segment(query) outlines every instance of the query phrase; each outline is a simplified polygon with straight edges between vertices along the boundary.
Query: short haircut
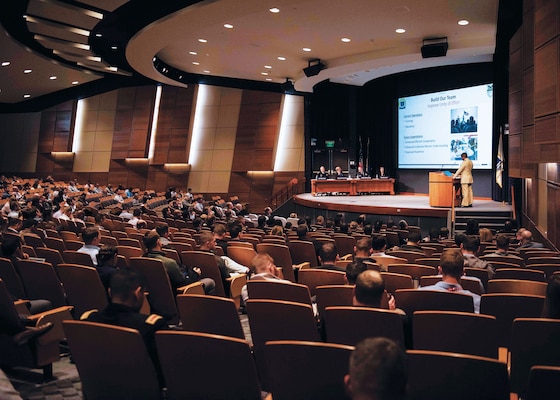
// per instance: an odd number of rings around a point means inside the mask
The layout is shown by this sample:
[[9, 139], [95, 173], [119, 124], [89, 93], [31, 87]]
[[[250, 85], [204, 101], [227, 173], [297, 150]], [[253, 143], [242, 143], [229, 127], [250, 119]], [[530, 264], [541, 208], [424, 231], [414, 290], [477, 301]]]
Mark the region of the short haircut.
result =
[[213, 240], [214, 239], [213, 234], [209, 231], [204, 230], [199, 234], [197, 242], [199, 246], [203, 246], [206, 243]]
[[297, 235], [299, 238], [306, 236], [307, 232], [308, 232], [308, 228], [307, 224], [298, 224], [296, 229]]
[[99, 265], [101, 265], [113, 259], [114, 257], [117, 253], [117, 248], [116, 246], [108, 245], [103, 245], [100, 249], [97, 255], [97, 260]]
[[267, 268], [270, 264], [274, 264], [274, 260], [268, 253], [258, 252], [253, 258], [251, 263], [254, 270], [258, 273], [266, 272]]
[[119, 269], [111, 278], [110, 285], [110, 292], [112, 298], [116, 297], [123, 300], [129, 299], [138, 287], [145, 288], [145, 278], [139, 271], [128, 268]]
[[464, 249], [471, 252], [475, 252], [479, 250], [480, 244], [480, 240], [478, 236], [474, 235], [467, 235], [464, 239], [462, 243]]
[[166, 224], [159, 224], [155, 227], [155, 231], [156, 231], [158, 235], [162, 236], [168, 232], [169, 228], [170, 227]]
[[350, 356], [349, 367], [349, 374], [353, 397], [356, 398], [360, 395], [368, 398], [381, 399], [400, 400], [405, 398], [408, 372], [406, 353], [397, 343], [390, 339], [382, 337], [364, 339], [358, 343]]
[[143, 242], [147, 250], [148, 251], [149, 251], [155, 248], [160, 237], [158, 233], [153, 231], [149, 231], [147, 232], [146, 232], [143, 238]]
[[324, 262], [335, 262], [338, 254], [338, 252], [335, 244], [331, 242], [326, 242], [322, 244], [319, 255], [323, 263]]
[[411, 242], [416, 243], [420, 242], [421, 238], [421, 237], [420, 233], [416, 231], [413, 231], [408, 233], [408, 237], [407, 240]]
[[356, 248], [360, 251], [365, 252], [369, 252], [372, 247], [372, 242], [370, 238], [361, 238], [356, 241]]
[[133, 216], [139, 217], [140, 215], [141, 217], [141, 210], [138, 208], [137, 208], [133, 210]]
[[85, 244], [90, 244], [94, 241], [93, 240], [99, 236], [99, 228], [97, 227], [87, 227], [82, 233], [82, 240], [83, 238]]
[[443, 275], [448, 275], [453, 277], [459, 280], [464, 273], [464, 258], [460, 250], [456, 249], [451, 249], [443, 252], [440, 258], [439, 266], [441, 267], [441, 271]]
[[430, 239], [438, 239], [440, 234], [440, 229], [436, 228], [437, 227], [432, 227], [429, 232], [429, 235]]
[[366, 270], [358, 275], [355, 286], [355, 298], [360, 303], [372, 307], [379, 307], [381, 303], [381, 299], [385, 289], [385, 283], [380, 273], [374, 270]]
[[20, 246], [21, 245], [21, 241], [19, 237], [14, 236], [6, 235], [3, 240], [1, 244], [2, 256], [8, 258], [14, 255]]
[[383, 249], [383, 248], [387, 246], [387, 240], [385, 236], [383, 235], [373, 235], [372, 242], [372, 247], [374, 251], [379, 251]]
[[226, 229], [224, 225], [224, 224], [219, 223], [221, 224], [215, 224], [214, 227], [214, 231], [213, 229], [214, 234], [219, 235], [217, 236], [222, 236], [226, 233]]
[[238, 223], [234, 223], [230, 225], [229, 230], [230, 236], [232, 239], [238, 237], [242, 230], [242, 226]]
[[504, 234], [498, 234], [496, 237], [496, 247], [499, 249], [503, 249], [507, 250], [509, 248], [510, 240], [509, 236]]
[[346, 270], [346, 276], [348, 283], [352, 285], [356, 283], [356, 280], [359, 275], [366, 270], [367, 270], [367, 266], [366, 264], [362, 262], [357, 262], [355, 261], [348, 264], [347, 263]]

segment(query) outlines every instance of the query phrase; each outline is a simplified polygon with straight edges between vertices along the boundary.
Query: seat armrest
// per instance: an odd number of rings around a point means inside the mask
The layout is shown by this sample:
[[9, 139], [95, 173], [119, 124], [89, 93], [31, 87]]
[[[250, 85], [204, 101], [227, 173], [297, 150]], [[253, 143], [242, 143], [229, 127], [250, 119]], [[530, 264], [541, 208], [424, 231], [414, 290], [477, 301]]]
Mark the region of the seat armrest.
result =
[[310, 267], [310, 262], [307, 261], [299, 264], [294, 264], [293, 267], [296, 270], [305, 269], [309, 269]]
[[30, 301], [28, 300], [23, 300], [21, 299], [13, 302], [19, 315], [28, 316], [30, 316], [30, 312], [29, 307]]
[[36, 320], [36, 326], [42, 325], [49, 322], [53, 323], [53, 328], [45, 334], [38, 338], [38, 342], [43, 345], [54, 342], [59, 342], [65, 338], [65, 334], [63, 329], [62, 322], [66, 320], [73, 320], [71, 313], [73, 306], [63, 306], [35, 315], [29, 317], [30, 320]]
[[203, 283], [199, 281], [177, 288], [177, 294], [205, 294]]
[[235, 299], [236, 298], [240, 296], [241, 296], [241, 292], [244, 285], [246, 284], [247, 280], [247, 275], [245, 274], [240, 274], [226, 279], [229, 283], [230, 295], [230, 297]]

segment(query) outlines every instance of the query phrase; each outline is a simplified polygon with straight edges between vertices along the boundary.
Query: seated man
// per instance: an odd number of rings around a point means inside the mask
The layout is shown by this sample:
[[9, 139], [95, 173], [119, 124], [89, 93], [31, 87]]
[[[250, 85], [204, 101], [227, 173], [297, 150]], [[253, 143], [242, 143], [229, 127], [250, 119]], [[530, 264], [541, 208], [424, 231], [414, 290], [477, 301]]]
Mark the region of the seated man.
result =
[[496, 237], [496, 251], [492, 253], [487, 254], [485, 258], [488, 258], [498, 256], [505, 256], [510, 257], [518, 261], [522, 260], [521, 258], [513, 254], [509, 253], [510, 237], [505, 234], [497, 234]]
[[322, 180], [330, 178], [326, 171], [324, 165], [321, 165], [315, 179]]
[[460, 246], [464, 259], [464, 267], [486, 269], [488, 272], [488, 279], [493, 279], [495, 274], [495, 269], [491, 264], [484, 260], [478, 258], [477, 256], [480, 246], [480, 241], [478, 236], [472, 235], [465, 235], [462, 239]]
[[397, 343], [387, 338], [378, 337], [365, 339], [357, 344], [350, 358], [348, 374], [343, 378], [348, 393], [353, 400], [402, 400], [406, 398], [407, 372], [406, 352]]
[[369, 178], [369, 174], [365, 171], [361, 165], [359, 165], [357, 169], [356, 178]]
[[99, 275], [101, 281], [106, 290], [108, 291], [110, 287], [110, 282], [113, 275], [118, 271], [117, 262], [117, 249], [115, 246], [105, 245], [100, 248], [100, 249], [97, 255], [97, 262], [96, 269]]
[[520, 244], [517, 249], [536, 248], [544, 248], [544, 246], [542, 243], [534, 241], [533, 238], [532, 232], [527, 229], [526, 229], [521, 232], [521, 239]]
[[462, 288], [459, 282], [464, 273], [464, 261], [463, 256], [459, 250], [448, 250], [443, 252], [440, 260], [440, 264], [438, 267], [438, 273], [442, 275], [442, 281], [438, 282], [434, 285], [420, 287], [419, 290], [429, 290], [446, 291], [456, 293], [461, 293], [470, 295], [473, 299], [475, 313], [479, 313], [480, 309], [480, 303], [481, 297], [478, 295]]
[[[238, 263], [226, 256], [220, 256], [214, 255], [217, 262], [223, 279], [229, 278], [233, 274], [250, 274], [250, 270], [249, 268]], [[214, 254], [214, 250], [216, 246], [216, 240], [213, 234], [209, 231], [202, 231], [198, 238], [199, 251], [207, 252]]]
[[343, 172], [341, 167], [337, 165], [335, 168], [335, 179], [346, 179], [346, 175]]
[[[382, 304], [383, 296], [387, 295], [385, 291], [385, 283], [382, 276], [378, 271], [372, 270], [366, 270], [358, 275], [354, 289], [353, 306], [363, 307], [382, 308]], [[406, 315], [404, 311], [397, 308], [396, 307], [394, 296], [388, 294], [388, 301], [389, 309], [398, 313], [403, 316], [403, 322]]]
[[361, 238], [356, 241], [356, 245], [354, 247], [354, 261], [361, 263], [364, 261], [376, 262], [370, 257], [373, 251], [372, 246], [372, 242], [370, 238], [364, 237], [366, 238]]
[[339, 255], [335, 244], [331, 242], [324, 242], [321, 247], [318, 258], [321, 265], [315, 268], [346, 272], [345, 268], [336, 266], [336, 263], [339, 259]]
[[[253, 258], [252, 263], [255, 273], [250, 278], [250, 280], [270, 280], [287, 283], [291, 283], [290, 281], [282, 279], [278, 276], [279, 273], [274, 263], [273, 258], [269, 254], [265, 253], [257, 253], [257, 255]], [[241, 295], [243, 302], [246, 302], [249, 298], [247, 287], [247, 285], [243, 286]]]
[[146, 315], [139, 312], [145, 299], [146, 284], [143, 276], [133, 269], [127, 269], [120, 270], [114, 274], [111, 280], [109, 292], [111, 301], [107, 307], [102, 311], [92, 310], [85, 312], [80, 319], [95, 322], [130, 328], [138, 330], [146, 345], [151, 358], [156, 368], [161, 383], [163, 386], [163, 378], [157, 354], [155, 339], [155, 332], [164, 329], [170, 329], [162, 316], [156, 314]]
[[193, 268], [185, 273], [181, 271], [179, 266], [176, 261], [166, 256], [164, 251], [162, 251], [162, 244], [159, 235], [153, 231], [148, 231], [144, 236], [143, 241], [147, 251], [143, 257], [156, 258], [161, 260], [168, 274], [173, 291], [176, 292], [179, 287], [187, 285], [194, 282], [202, 281], [205, 293], [209, 294], [213, 293], [215, 286], [215, 282], [209, 278], [200, 278], [200, 268]]
[[87, 254], [91, 257], [92, 261], [95, 266], [97, 265], [97, 255], [100, 249], [99, 245], [100, 243], [100, 238], [99, 229], [96, 227], [88, 227], [82, 234], [82, 239], [84, 240], [84, 244], [78, 251], [78, 252]]
[[425, 254], [425, 252], [422, 248], [420, 244], [421, 240], [421, 234], [415, 231], [413, 231], [408, 233], [407, 242], [399, 247], [403, 250], [418, 252]]
[[354, 261], [346, 265], [346, 281], [347, 281], [349, 285], [355, 285], [358, 276], [363, 272], [367, 270], [367, 266], [363, 263], [356, 261]]

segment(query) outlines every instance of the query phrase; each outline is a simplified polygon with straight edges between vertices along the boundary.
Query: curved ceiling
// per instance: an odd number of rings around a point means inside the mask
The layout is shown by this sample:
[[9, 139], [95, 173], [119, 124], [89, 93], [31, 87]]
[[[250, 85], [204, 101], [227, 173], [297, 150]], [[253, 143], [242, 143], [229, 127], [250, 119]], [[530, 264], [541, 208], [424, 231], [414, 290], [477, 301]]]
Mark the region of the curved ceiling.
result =
[[[278, 91], [287, 90], [286, 81], [290, 81], [298, 92], [312, 92], [315, 84], [328, 79], [332, 82], [360, 86], [375, 78], [399, 72], [435, 66], [491, 61], [495, 51], [499, 11], [509, 10], [510, 4], [500, 6], [499, 0], [345, 0], [209, 0], [205, 1], [171, 0], [156, 2], [149, 0], [22, 0], [0, 16], [5, 35], [0, 35], [3, 61], [11, 61], [10, 66], [0, 67], [0, 105], [26, 103], [74, 87], [73, 95], [83, 93], [77, 87], [102, 88], [101, 82], [160, 82], [173, 85], [204, 83]], [[449, 48], [446, 57], [422, 58], [420, 50], [424, 39], [446, 37]], [[324, 66], [316, 76], [306, 76], [303, 68], [320, 63]], [[459, 20], [468, 20], [468, 25], [458, 25]], [[396, 33], [397, 28], [405, 29], [405, 33]], [[32, 69], [31, 73], [23, 74], [23, 69]]]

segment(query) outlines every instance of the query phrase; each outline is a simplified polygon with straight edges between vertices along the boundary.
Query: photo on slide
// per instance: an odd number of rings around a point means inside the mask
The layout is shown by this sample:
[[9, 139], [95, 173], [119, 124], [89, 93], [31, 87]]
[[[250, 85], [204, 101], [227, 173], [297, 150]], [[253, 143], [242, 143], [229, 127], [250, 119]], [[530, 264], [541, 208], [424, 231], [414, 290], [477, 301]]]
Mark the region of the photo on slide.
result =
[[464, 135], [461, 137], [454, 137], [450, 142], [450, 161], [461, 161], [461, 154], [466, 153], [469, 159], [473, 161], [478, 160], [478, 135]]
[[451, 133], [463, 133], [478, 132], [478, 107], [471, 107], [467, 108], [452, 109], [451, 112], [451, 126], [450, 124]]

